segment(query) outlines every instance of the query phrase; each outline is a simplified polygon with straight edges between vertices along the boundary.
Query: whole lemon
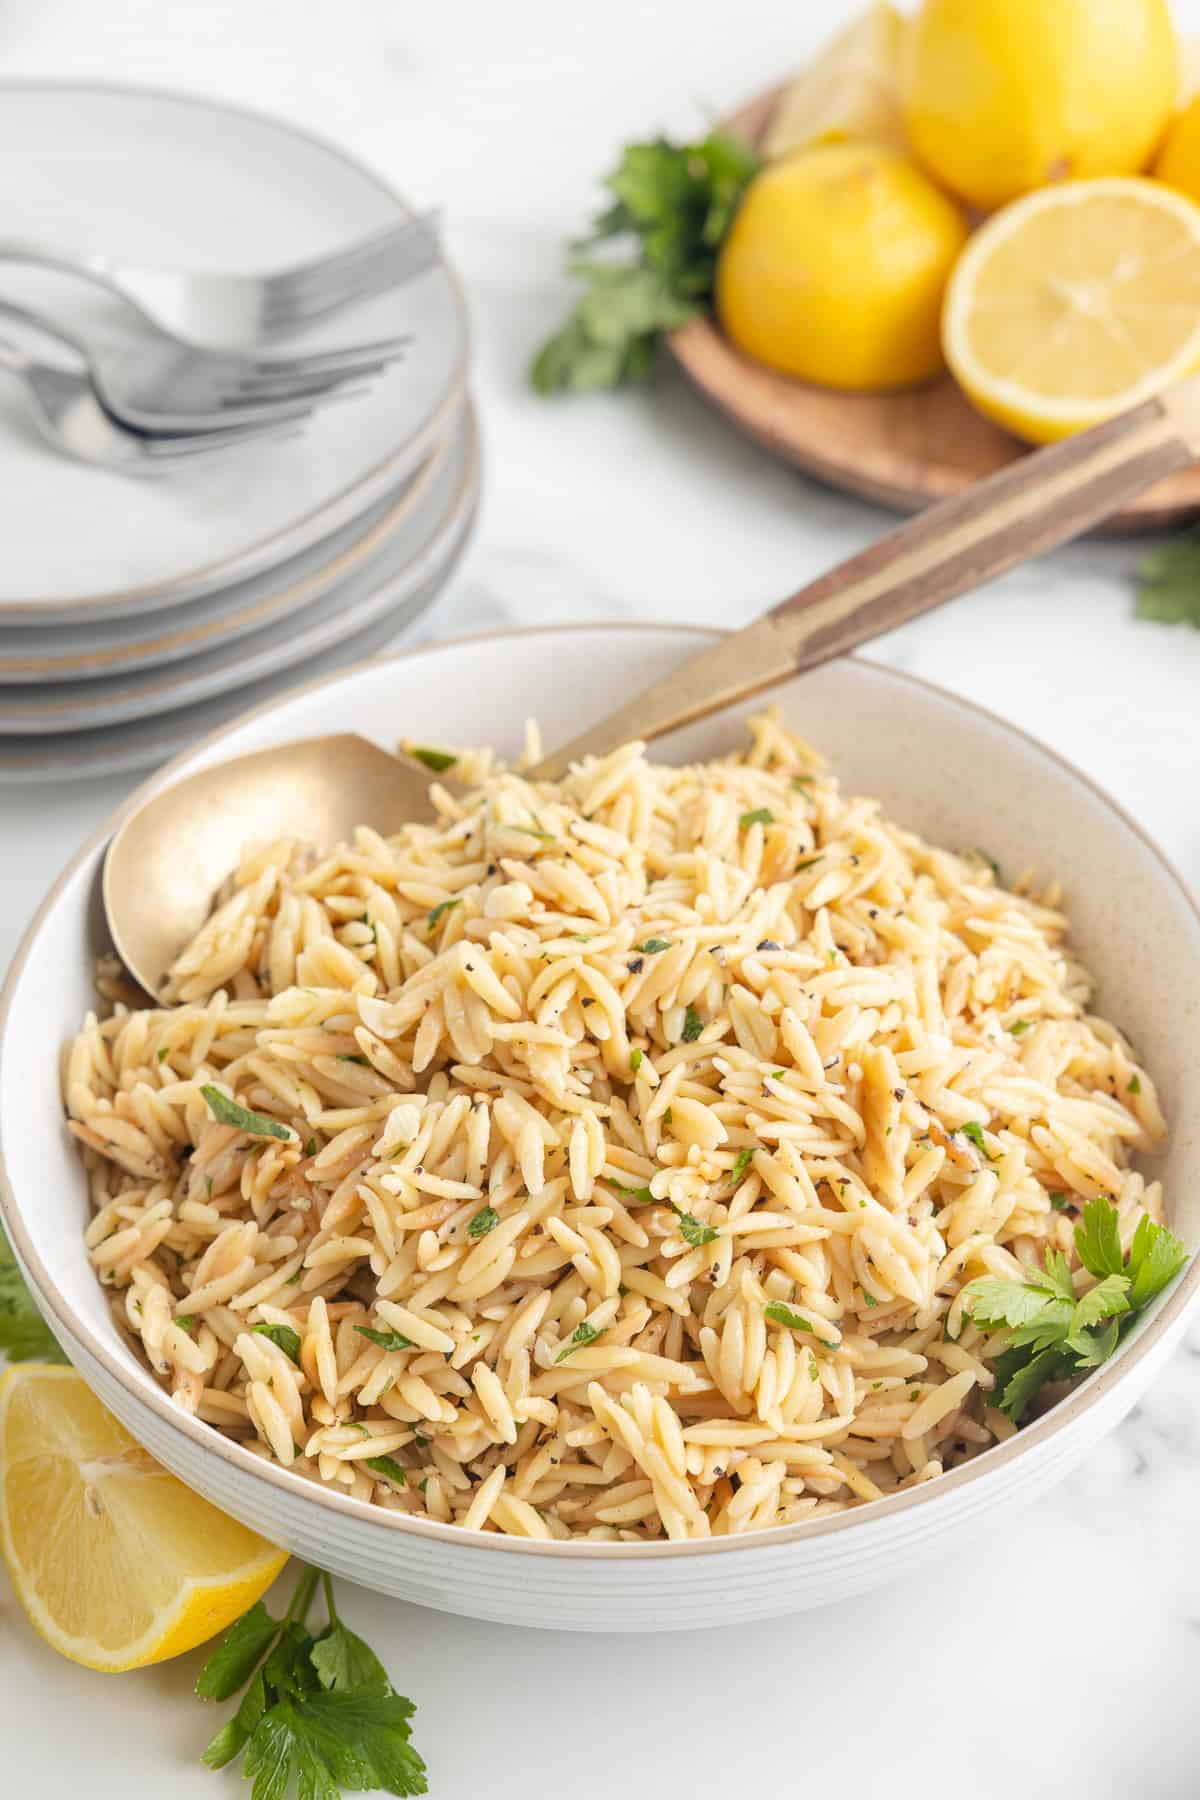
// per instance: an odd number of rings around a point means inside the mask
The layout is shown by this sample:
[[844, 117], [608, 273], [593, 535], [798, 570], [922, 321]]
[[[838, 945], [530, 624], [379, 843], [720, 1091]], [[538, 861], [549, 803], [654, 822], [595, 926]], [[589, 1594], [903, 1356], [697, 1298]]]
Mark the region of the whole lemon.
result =
[[801, 151], [767, 167], [751, 184], [719, 256], [716, 281], [717, 311], [728, 337], [752, 358], [795, 377], [841, 390], [905, 388], [932, 376], [942, 366], [939, 321], [944, 288], [967, 234], [961, 211], [902, 154], [870, 144], [832, 144]]
[[1196, 200], [1200, 200], [1200, 96], [1196, 96], [1176, 117], [1169, 129], [1152, 172], [1156, 178]]
[[1136, 173], [1147, 165], [1167, 125], [1178, 91], [1178, 47], [1166, 0], [924, 0], [909, 36], [905, 115], [914, 152], [939, 180], [978, 209], [991, 210], [1035, 188], [1060, 179]]

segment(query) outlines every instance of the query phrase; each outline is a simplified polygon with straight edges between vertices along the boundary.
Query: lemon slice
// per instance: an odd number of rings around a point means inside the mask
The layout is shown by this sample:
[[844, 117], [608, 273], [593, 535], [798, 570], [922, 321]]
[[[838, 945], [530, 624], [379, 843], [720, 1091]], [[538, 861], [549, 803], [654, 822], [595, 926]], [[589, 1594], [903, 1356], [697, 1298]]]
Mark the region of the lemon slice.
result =
[[762, 147], [769, 159], [822, 142], [865, 139], [900, 149], [905, 146], [900, 70], [906, 23], [893, 5], [882, 3], [873, 5], [835, 37], [823, 51], [789, 84], [775, 107]]
[[228, 1626], [267, 1589], [287, 1561], [287, 1555], [203, 1500], [158, 1465], [103, 1408], [73, 1369], [29, 1364], [11, 1369], [0, 1382], [0, 1542], [19, 1600], [36, 1630], [62, 1655], [95, 1670], [118, 1672], [156, 1662], [189, 1650]]
[[978, 409], [1028, 440], [1045, 443], [1083, 429], [1144, 400], [1200, 366], [1200, 207], [1184, 196], [1145, 179], [1120, 177], [1065, 184], [1031, 194], [993, 217], [973, 236], [950, 278], [943, 313], [943, 348], [952, 372]]

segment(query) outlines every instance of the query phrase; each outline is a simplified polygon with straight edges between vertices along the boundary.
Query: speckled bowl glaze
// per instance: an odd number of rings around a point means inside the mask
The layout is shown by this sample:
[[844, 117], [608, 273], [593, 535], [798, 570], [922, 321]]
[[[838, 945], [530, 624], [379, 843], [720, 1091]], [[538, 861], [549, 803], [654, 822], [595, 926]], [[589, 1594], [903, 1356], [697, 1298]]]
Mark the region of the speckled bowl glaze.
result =
[[[1130, 1407], [1179, 1339], [1200, 1287], [1200, 1261], [1190, 1265], [1104, 1368], [1019, 1436], [933, 1484], [845, 1514], [735, 1539], [656, 1545], [534, 1543], [401, 1518], [321, 1488], [259, 1458], [179, 1412], [116, 1333], [81, 1245], [87, 1207], [84, 1179], [60, 1116], [58, 1050], [92, 1002], [92, 959], [104, 943], [97, 880], [112, 821], [79, 854], [43, 903], [12, 966], [0, 1003], [0, 1215], [49, 1321], [91, 1387], [151, 1452], [196, 1490], [274, 1540], [351, 1581], [434, 1608], [533, 1627], [647, 1631], [746, 1621], [833, 1601], [881, 1583], [934, 1552], [952, 1555], [984, 1512], [1036, 1495], [1065, 1473]], [[849, 658], [795, 680], [772, 696], [790, 722], [830, 755], [847, 788], [877, 795], [896, 819], [949, 846], [985, 843], [1009, 870], [1032, 863], [1063, 878], [1079, 951], [1100, 978], [1099, 1009], [1125, 1027], [1157, 1081], [1174, 1131], [1161, 1170], [1174, 1228], [1194, 1250], [1200, 1243], [1200, 916], [1183, 883], [1135, 824], [1087, 780], [1038, 743], [954, 696], [873, 664]], [[166, 767], [130, 801], [190, 770], [260, 747], [352, 726], [387, 745], [406, 732], [420, 739], [488, 743], [515, 754], [525, 717], [537, 716], [551, 745], [700, 648], [708, 633], [625, 625], [499, 634], [439, 646], [343, 672], [245, 718]], [[741, 708], [685, 730], [658, 747], [666, 759], [720, 754], [738, 743]]]

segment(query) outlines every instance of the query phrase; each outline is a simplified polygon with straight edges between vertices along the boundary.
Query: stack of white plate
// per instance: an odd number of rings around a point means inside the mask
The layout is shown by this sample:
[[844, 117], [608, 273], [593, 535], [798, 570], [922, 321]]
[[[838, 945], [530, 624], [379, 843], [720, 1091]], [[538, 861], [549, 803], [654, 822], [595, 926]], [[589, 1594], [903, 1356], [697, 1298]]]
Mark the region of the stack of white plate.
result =
[[[467, 390], [467, 332], [461, 292], [446, 265], [278, 347], [280, 353], [407, 334], [406, 358], [363, 391], [326, 405], [297, 436], [239, 451], [151, 482], [72, 463], [38, 442], [24, 416], [20, 393], [0, 389], [0, 489], [8, 498], [0, 572], [0, 780], [35, 780], [151, 765], [282, 689], [379, 651], [431, 601], [447, 578], [468, 534], [479, 490], [479, 447]], [[283, 267], [380, 228], [410, 210], [380, 180], [328, 144], [261, 117], [189, 98], [74, 85], [0, 83], [0, 165], [24, 171], [6, 202], [4, 236], [101, 248], [125, 263], [219, 269]], [[80, 282], [0, 262], [0, 292], [52, 316], [102, 325], [104, 302]]]

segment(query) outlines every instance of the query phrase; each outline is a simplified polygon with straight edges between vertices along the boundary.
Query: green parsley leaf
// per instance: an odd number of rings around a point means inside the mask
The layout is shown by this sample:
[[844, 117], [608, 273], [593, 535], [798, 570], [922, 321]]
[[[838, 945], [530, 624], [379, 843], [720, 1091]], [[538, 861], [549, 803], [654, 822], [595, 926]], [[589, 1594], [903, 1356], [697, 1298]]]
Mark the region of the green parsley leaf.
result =
[[964, 1290], [970, 1316], [974, 1323], [984, 1329], [1013, 1328], [1032, 1322], [1044, 1315], [1048, 1302], [1046, 1290], [1013, 1279], [993, 1277], [983, 1277], [969, 1283]]
[[971, 853], [989, 867], [992, 871], [996, 882], [1000, 883], [1002, 878], [999, 864], [989, 853], [976, 846]]
[[[424, 1764], [408, 1742], [413, 1703], [393, 1692], [385, 1669], [365, 1642], [345, 1626], [336, 1613], [330, 1579], [311, 1568], [304, 1572], [284, 1620], [272, 1619], [260, 1600], [233, 1628], [206, 1665], [196, 1689], [204, 1698], [225, 1699], [250, 1681], [237, 1712], [210, 1742], [201, 1759], [212, 1769], [223, 1767], [244, 1750], [243, 1772], [252, 1784], [252, 1800], [285, 1800], [295, 1782], [300, 1800], [337, 1800], [340, 1791], [384, 1790], [394, 1795], [417, 1795], [426, 1792]], [[318, 1579], [323, 1581], [329, 1613], [329, 1624], [314, 1638], [305, 1625]]]
[[271, 1616], [261, 1598], [237, 1620], [205, 1663], [195, 1686], [195, 1692], [200, 1698], [219, 1702], [229, 1698], [244, 1686], [281, 1631], [281, 1621]]
[[175, 1325], [190, 1335], [195, 1325], [195, 1318], [190, 1315], [178, 1315], [174, 1321]]
[[223, 1767], [242, 1751], [257, 1727], [267, 1708], [268, 1700], [263, 1670], [257, 1670], [237, 1711], [233, 1716], [212, 1739], [202, 1754], [201, 1760], [211, 1769], [217, 1770]]
[[1076, 1349], [1085, 1341], [1081, 1335], [1103, 1321], [1129, 1310], [1130, 1282], [1124, 1274], [1112, 1274], [1107, 1276], [1079, 1300], [1074, 1309], [1069, 1331], [1065, 1342], [1069, 1348]]
[[1060, 1379], [1070, 1372], [1070, 1361], [1059, 1349], [1051, 1347], [1040, 1350], [1030, 1358], [1021, 1350], [1008, 1352], [996, 1362], [997, 1387], [994, 1391], [998, 1397], [996, 1404], [1015, 1422], [1019, 1422], [1044, 1384], [1050, 1381]]
[[444, 772], [457, 764], [458, 755], [433, 748], [415, 747], [409, 750], [408, 754], [436, 773]]
[[370, 1341], [387, 1351], [397, 1351], [416, 1347], [411, 1340], [397, 1331], [391, 1330], [382, 1331], [356, 1323], [354, 1329]]
[[1027, 1277], [1032, 1281], [1069, 1305], [1074, 1306], [1076, 1302], [1076, 1292], [1068, 1258], [1058, 1249], [1049, 1249], [1044, 1256], [1044, 1275], [1034, 1271]]
[[480, 1210], [468, 1221], [467, 1232], [469, 1237], [476, 1240], [480, 1239], [488, 1234], [500, 1224], [500, 1216], [494, 1208], [489, 1205]]
[[0, 1348], [12, 1363], [31, 1361], [64, 1363], [68, 1360], [45, 1322], [19, 1269], [13, 1251], [0, 1228]]
[[782, 1302], [770, 1302], [764, 1307], [765, 1316], [769, 1321], [791, 1329], [813, 1333], [815, 1328], [810, 1321]]
[[985, 1158], [989, 1162], [994, 1162], [998, 1160], [987, 1148], [983, 1135], [983, 1130], [978, 1122], [972, 1120], [957, 1128], [959, 1134], [969, 1139]]
[[389, 1686], [386, 1670], [365, 1641], [342, 1623], [340, 1619], [332, 1623], [316, 1638], [308, 1655], [324, 1690], [343, 1692], [367, 1686], [385, 1689]]
[[737, 1186], [750, 1166], [755, 1152], [753, 1147], [744, 1147], [738, 1152], [730, 1173], [730, 1180], [732, 1185]]
[[1119, 1222], [1116, 1209], [1106, 1198], [1098, 1197], [1084, 1207], [1081, 1221], [1075, 1227], [1074, 1236], [1077, 1253], [1084, 1268], [1099, 1280], [1109, 1273], [1122, 1273], [1123, 1259], [1120, 1245]]
[[1137, 590], [1136, 616], [1143, 620], [1173, 624], [1185, 623], [1200, 630], [1200, 541], [1193, 533], [1167, 543], [1142, 561], [1136, 569]]
[[540, 349], [529, 374], [537, 392], [586, 391], [647, 379], [652, 369], [658, 335], [688, 321], [712, 295], [718, 250], [758, 161], [749, 149], [727, 135], [715, 131], [697, 143], [673, 144], [664, 139], [630, 144], [605, 182], [615, 201], [595, 219], [588, 244], [615, 237], [627, 241], [629, 261], [575, 259], [568, 267], [587, 286], [562, 329]]
[[716, 1240], [719, 1234], [716, 1229], [701, 1222], [690, 1213], [674, 1207], [681, 1236], [690, 1247], [701, 1247]]
[[641, 1049], [636, 1047], [631, 1050], [630, 1057], [630, 1066], [631, 1072], [636, 1073], [640, 1068], [644, 1060], [644, 1054]]
[[507, 828], [547, 842], [556, 842], [554, 835], [546, 831], [536, 824], [531, 825], [511, 824]]
[[1135, 1073], [1131, 1077], [1127, 1085], [1127, 1092], [1135, 1096], [1140, 1095], [1142, 1087], [1140, 1077]]
[[740, 815], [738, 821], [739, 829], [746, 829], [756, 824], [769, 825], [775, 823], [773, 814], [768, 808], [759, 808]]
[[366, 1067], [370, 1066], [369, 1060], [367, 1056], [361, 1053], [355, 1054], [343, 1054], [339, 1053], [334, 1059]]
[[460, 898], [445, 900], [431, 908], [427, 917], [427, 927], [431, 932], [443, 915], [463, 903]]
[[624, 1197], [638, 1204], [657, 1204], [649, 1186], [628, 1187], [608, 1177], [602, 1177], [608, 1184]]
[[703, 1022], [698, 1012], [689, 1004], [685, 1009], [681, 1038], [682, 1043], [690, 1043], [699, 1038], [703, 1029]]
[[824, 859], [823, 852], [797, 863], [793, 872], [797, 874], [814, 866]]
[[381, 1456], [365, 1459], [365, 1466], [377, 1474], [402, 1487], [407, 1485], [407, 1473], [397, 1460], [387, 1454]]
[[671, 947], [669, 941], [656, 938], [651, 938], [633, 946], [634, 951], [641, 954], [653, 955], [665, 951]]
[[554, 1359], [555, 1364], [561, 1363], [576, 1350], [592, 1344], [602, 1336], [603, 1332], [586, 1321], [576, 1327], [566, 1345], [559, 1350]]
[[[1121, 1256], [1117, 1208], [1102, 1196], [1088, 1203], [1075, 1233], [1076, 1249], [1083, 1267], [1096, 1278], [1096, 1285], [1077, 1299], [1069, 1260], [1057, 1249], [1047, 1252], [1044, 1269], [1030, 1269], [1025, 1282], [985, 1278], [970, 1283], [962, 1292], [969, 1316], [983, 1328], [1008, 1331], [1007, 1347], [991, 1364], [997, 1382], [991, 1401], [1019, 1422], [1044, 1384], [1080, 1374], [1103, 1363], [1114, 1353], [1123, 1330], [1188, 1260], [1184, 1246], [1167, 1230], [1145, 1216], [1139, 1223], [1128, 1259]], [[1050, 1203], [1068, 1203], [1066, 1194], [1054, 1194]]]
[[293, 1138], [293, 1132], [279, 1121], [241, 1106], [213, 1085], [205, 1084], [200, 1089], [214, 1119], [218, 1122], [255, 1136], [264, 1136], [287, 1142]]
[[1168, 1284], [1188, 1260], [1188, 1254], [1183, 1244], [1170, 1231], [1144, 1215], [1139, 1223], [1132, 1243], [1126, 1271], [1130, 1281], [1130, 1306], [1134, 1310], [1144, 1307]]
[[300, 1361], [301, 1338], [293, 1327], [281, 1323], [256, 1323], [252, 1328], [254, 1333], [262, 1335], [271, 1341], [278, 1347], [298, 1366]]
[[1026, 1018], [1015, 1020], [1007, 1029], [1014, 1038], [1020, 1038], [1033, 1028], [1036, 1021]]
[[1054, 1191], [1049, 1194], [1049, 1201], [1053, 1210], [1061, 1212], [1067, 1210], [1073, 1203], [1069, 1195], [1062, 1191]]

